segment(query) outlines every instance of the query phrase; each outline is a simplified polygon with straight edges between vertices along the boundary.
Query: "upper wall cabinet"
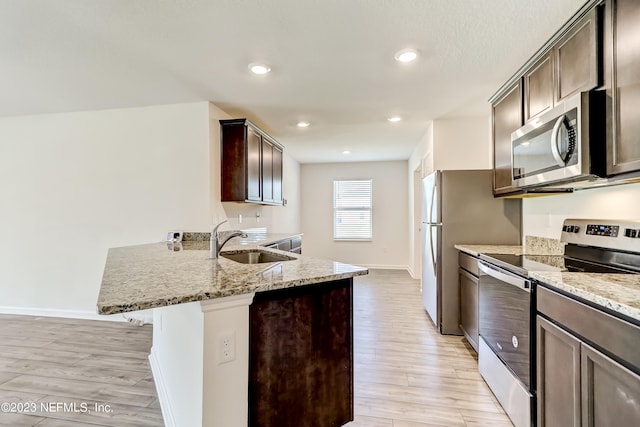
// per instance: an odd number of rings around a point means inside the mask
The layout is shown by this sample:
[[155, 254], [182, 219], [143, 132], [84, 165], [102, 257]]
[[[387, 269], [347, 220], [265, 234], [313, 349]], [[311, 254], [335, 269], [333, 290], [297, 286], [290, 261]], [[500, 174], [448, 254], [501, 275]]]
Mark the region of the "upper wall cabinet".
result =
[[511, 193], [518, 189], [513, 186], [512, 174], [511, 143], [511, 134], [523, 125], [522, 102], [522, 87], [519, 79], [511, 86], [504, 91], [492, 104], [493, 143], [494, 177], [494, 195], [501, 195]]
[[525, 91], [524, 102], [525, 119], [528, 120], [552, 108], [554, 104], [554, 77], [553, 56], [550, 52], [541, 58], [529, 69], [523, 75]]
[[550, 109], [560, 101], [578, 92], [588, 91], [601, 85], [601, 42], [599, 27], [599, 8], [594, 7], [576, 22], [569, 27], [564, 34], [559, 37], [523, 74], [524, 86], [524, 106], [525, 122]]
[[221, 128], [221, 201], [246, 202], [274, 205], [283, 205], [282, 187], [283, 167], [283, 149], [274, 139], [265, 133], [247, 119], [234, 119], [230, 120], [220, 120]]
[[605, 26], [605, 47], [606, 51], [605, 76], [609, 105], [607, 144], [607, 175], [611, 176], [623, 173], [640, 171], [640, 31], [640, 0], [609, 0], [607, 4]]

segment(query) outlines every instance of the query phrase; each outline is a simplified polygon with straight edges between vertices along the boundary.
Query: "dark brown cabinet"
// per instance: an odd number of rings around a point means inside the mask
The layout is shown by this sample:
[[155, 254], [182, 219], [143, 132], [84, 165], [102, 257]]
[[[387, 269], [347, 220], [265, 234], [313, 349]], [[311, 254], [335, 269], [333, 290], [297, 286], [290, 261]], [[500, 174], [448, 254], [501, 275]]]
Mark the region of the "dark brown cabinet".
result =
[[467, 340], [477, 353], [478, 350], [479, 327], [478, 310], [478, 273], [477, 258], [460, 251], [459, 256], [460, 311], [460, 328]]
[[629, 370], [597, 350], [583, 343], [581, 347], [582, 415], [582, 426], [587, 427], [606, 426], [636, 426], [640, 424], [640, 410], [638, 398], [640, 398], [640, 376]]
[[611, 119], [608, 126], [607, 145], [607, 174], [611, 176], [623, 173], [640, 171], [640, 36], [638, 29], [640, 18], [640, 3], [636, 0], [609, 0], [607, 4], [605, 30], [605, 42], [606, 56], [605, 77], [610, 103], [608, 107]]
[[525, 122], [536, 116], [552, 108], [554, 104], [554, 92], [553, 87], [554, 77], [553, 56], [551, 51], [541, 58], [528, 70], [524, 74], [524, 104]]
[[287, 289], [257, 293], [249, 310], [250, 327], [249, 388], [249, 427], [339, 427], [353, 420], [353, 279], [343, 279], [336, 281]]
[[539, 402], [538, 409], [538, 425], [549, 427], [580, 427], [581, 408], [580, 387], [580, 341], [571, 335], [540, 316], [537, 316], [537, 345], [538, 349], [537, 360], [537, 397]]
[[302, 252], [302, 237], [298, 235], [290, 238], [284, 239], [265, 245], [265, 247], [272, 248], [294, 253], [301, 254]]
[[537, 425], [542, 427], [557, 426], [621, 426], [640, 425], [640, 327], [544, 287], [537, 286], [537, 403], [538, 413]]
[[552, 108], [564, 99], [579, 92], [591, 90], [601, 85], [602, 64], [601, 53], [601, 46], [602, 42], [598, 26], [600, 11], [599, 7], [593, 7], [568, 28], [566, 32], [557, 39], [546, 52], [540, 55], [534, 64], [524, 72], [524, 104], [525, 122]]
[[494, 170], [493, 189], [494, 195], [499, 195], [511, 193], [518, 189], [513, 186], [512, 177], [511, 140], [511, 134], [523, 125], [522, 96], [522, 87], [519, 79], [513, 85], [509, 87], [492, 103], [493, 143], [493, 162]]
[[283, 169], [283, 154], [282, 147], [272, 138], [246, 119], [233, 119], [231, 120], [220, 120], [221, 130], [221, 201], [246, 202], [275, 205], [283, 205], [282, 183]]
[[263, 182], [262, 186], [263, 192], [262, 200], [266, 203], [273, 204], [282, 204], [282, 185], [283, 153], [281, 147], [273, 140], [269, 137], [263, 137], [262, 144], [262, 178]]
[[601, 48], [602, 42], [600, 34], [601, 18], [601, 7], [594, 7], [583, 17], [571, 27], [568, 31], [555, 45], [553, 52], [555, 63], [555, 71], [557, 75], [554, 100], [556, 103], [579, 92], [588, 91], [601, 85], [602, 77], [602, 61]]

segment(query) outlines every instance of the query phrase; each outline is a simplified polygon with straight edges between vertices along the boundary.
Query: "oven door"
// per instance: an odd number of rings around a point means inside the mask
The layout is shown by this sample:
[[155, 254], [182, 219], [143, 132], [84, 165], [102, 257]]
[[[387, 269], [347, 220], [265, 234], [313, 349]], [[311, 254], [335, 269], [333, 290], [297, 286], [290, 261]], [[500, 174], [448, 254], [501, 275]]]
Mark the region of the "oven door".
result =
[[531, 355], [532, 331], [531, 327], [532, 289], [530, 281], [484, 261], [479, 261], [480, 276], [479, 281], [479, 334], [490, 348], [523, 384], [528, 390], [532, 390], [531, 381], [532, 376], [530, 359]]

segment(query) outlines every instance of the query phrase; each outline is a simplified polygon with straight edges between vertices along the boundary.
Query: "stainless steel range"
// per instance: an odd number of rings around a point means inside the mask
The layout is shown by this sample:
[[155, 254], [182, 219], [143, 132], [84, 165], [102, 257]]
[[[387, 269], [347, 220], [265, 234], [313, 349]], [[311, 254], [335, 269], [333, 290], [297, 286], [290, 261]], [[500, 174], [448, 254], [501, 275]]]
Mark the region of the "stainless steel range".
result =
[[536, 291], [535, 282], [529, 279], [529, 271], [556, 271], [614, 273], [640, 273], [640, 221], [623, 221], [568, 219], [563, 224], [561, 240], [566, 243], [565, 256], [551, 255], [480, 255], [479, 304], [479, 371], [509, 416], [516, 427], [535, 425], [535, 295]]

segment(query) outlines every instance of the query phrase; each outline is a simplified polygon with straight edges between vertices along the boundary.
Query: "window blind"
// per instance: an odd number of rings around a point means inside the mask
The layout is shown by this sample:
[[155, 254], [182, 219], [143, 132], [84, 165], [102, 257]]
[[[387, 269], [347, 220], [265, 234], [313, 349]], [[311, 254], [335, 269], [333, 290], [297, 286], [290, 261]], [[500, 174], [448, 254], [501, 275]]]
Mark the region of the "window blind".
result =
[[334, 188], [334, 240], [370, 240], [372, 237], [372, 180], [336, 180], [333, 182]]

